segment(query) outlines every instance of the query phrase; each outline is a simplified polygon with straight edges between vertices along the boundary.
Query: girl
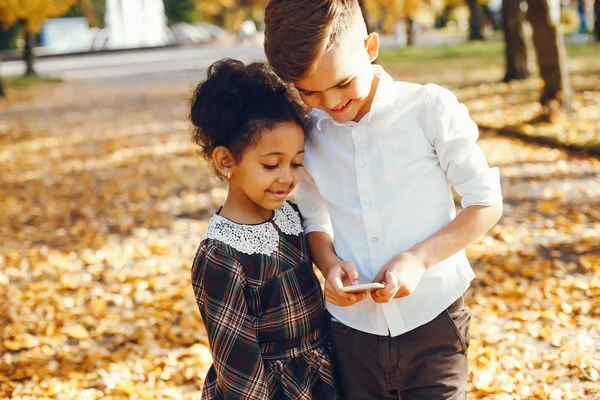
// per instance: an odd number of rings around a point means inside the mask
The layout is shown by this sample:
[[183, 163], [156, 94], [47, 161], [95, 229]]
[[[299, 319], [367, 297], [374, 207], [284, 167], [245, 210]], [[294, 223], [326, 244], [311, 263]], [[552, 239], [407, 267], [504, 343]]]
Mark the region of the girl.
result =
[[320, 285], [314, 274], [300, 215], [295, 205], [286, 201], [286, 197], [295, 187], [302, 172], [305, 135], [309, 129], [305, 111], [293, 97], [290, 90], [262, 63], [246, 65], [236, 60], [221, 60], [210, 66], [206, 80], [199, 84], [192, 98], [190, 117], [193, 127], [193, 139], [218, 176], [228, 181], [229, 190], [226, 201], [210, 221], [193, 263], [192, 279], [195, 296], [207, 331], [214, 361], [204, 381], [202, 399], [310, 399], [327, 400], [336, 398], [325, 328], [324, 306]]

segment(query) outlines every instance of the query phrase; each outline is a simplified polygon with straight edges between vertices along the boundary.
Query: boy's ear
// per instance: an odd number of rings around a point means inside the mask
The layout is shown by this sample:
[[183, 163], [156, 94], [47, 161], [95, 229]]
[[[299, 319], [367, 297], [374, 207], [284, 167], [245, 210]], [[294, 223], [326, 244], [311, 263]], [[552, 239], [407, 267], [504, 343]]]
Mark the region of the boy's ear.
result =
[[373, 32], [369, 34], [365, 40], [365, 49], [366, 49], [369, 56], [370, 62], [374, 62], [377, 58], [378, 57], [379, 45], [380, 47], [379, 35], [375, 32]]
[[217, 170], [223, 177], [227, 177], [229, 173], [230, 175], [235, 164], [235, 161], [233, 156], [227, 148], [223, 146], [217, 146], [212, 153], [212, 160]]

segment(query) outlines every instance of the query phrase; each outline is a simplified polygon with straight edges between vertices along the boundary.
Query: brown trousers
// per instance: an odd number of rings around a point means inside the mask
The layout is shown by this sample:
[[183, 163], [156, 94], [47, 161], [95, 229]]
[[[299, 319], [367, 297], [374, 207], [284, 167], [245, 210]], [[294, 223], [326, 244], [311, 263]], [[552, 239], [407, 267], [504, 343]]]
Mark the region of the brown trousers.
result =
[[449, 399], [453, 400], [466, 399], [466, 392], [468, 377], [467, 351], [469, 344], [469, 326], [472, 312], [464, 304], [464, 297], [461, 297], [429, 323], [396, 337], [373, 335], [356, 330], [334, 321], [330, 321], [329, 327], [336, 382], [341, 394], [341, 400], [428, 400]]

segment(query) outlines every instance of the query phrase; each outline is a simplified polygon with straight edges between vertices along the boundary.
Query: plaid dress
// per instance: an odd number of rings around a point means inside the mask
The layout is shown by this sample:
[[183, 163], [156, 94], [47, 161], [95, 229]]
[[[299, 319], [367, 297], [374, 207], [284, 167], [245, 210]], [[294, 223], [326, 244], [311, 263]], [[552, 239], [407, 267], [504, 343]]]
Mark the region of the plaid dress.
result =
[[325, 321], [323, 298], [319, 283], [313, 272], [311, 260], [299, 213], [293, 204], [287, 202], [274, 212], [274, 217], [265, 223], [256, 225], [241, 225], [217, 215], [212, 218], [195, 257], [192, 268], [192, 282], [199, 309], [206, 328], [214, 361], [203, 384], [202, 399], [314, 399], [323, 400], [336, 399]]

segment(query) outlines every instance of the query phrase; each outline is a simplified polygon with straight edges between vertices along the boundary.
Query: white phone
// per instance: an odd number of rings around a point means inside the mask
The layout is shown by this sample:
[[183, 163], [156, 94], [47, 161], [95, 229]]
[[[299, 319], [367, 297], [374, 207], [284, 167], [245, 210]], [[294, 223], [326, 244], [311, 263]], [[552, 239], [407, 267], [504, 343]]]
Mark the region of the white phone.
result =
[[385, 285], [381, 283], [369, 283], [365, 284], [360, 284], [349, 286], [342, 287], [340, 290], [343, 292], [348, 293], [354, 293], [367, 292], [365, 291], [380, 289], [385, 287]]

